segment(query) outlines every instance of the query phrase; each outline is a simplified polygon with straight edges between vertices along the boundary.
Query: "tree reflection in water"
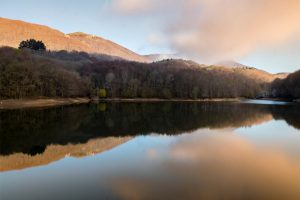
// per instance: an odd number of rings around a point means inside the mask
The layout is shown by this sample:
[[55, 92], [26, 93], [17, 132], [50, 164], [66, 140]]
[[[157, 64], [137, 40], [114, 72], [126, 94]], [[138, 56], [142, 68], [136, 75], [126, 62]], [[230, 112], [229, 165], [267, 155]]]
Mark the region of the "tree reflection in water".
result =
[[70, 143], [72, 144], [85, 143], [89, 140], [94, 138], [134, 136], [139, 135], [146, 135], [150, 133], [167, 134], [172, 135], [179, 134], [196, 130], [200, 128], [235, 128], [255, 125], [273, 119], [283, 119], [290, 125], [296, 128], [300, 129], [300, 120], [299, 116], [300, 110], [299, 106], [295, 105], [260, 105], [237, 103], [218, 103], [122, 103], [96, 104], [72, 106], [65, 106], [53, 108], [41, 109], [31, 109], [0, 111], [0, 116], [1, 120], [0, 127], [0, 155], [7, 155], [20, 152], [32, 155], [43, 152], [49, 144], [54, 144], [65, 145]]

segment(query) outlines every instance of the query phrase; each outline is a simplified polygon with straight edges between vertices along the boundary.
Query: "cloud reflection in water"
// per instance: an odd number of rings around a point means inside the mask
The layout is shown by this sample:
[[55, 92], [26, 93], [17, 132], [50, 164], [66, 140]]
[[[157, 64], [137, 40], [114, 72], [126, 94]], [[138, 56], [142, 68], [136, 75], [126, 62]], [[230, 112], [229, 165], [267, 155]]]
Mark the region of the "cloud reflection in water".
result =
[[[182, 199], [255, 199], [300, 199], [300, 159], [284, 153], [278, 149], [263, 148], [259, 148], [248, 140], [234, 134], [224, 134], [224, 130], [219, 134], [222, 131], [202, 129], [191, 135], [184, 135], [179, 137], [177, 141], [169, 146], [167, 157], [161, 160], [160, 166], [150, 173], [135, 173], [144, 175], [131, 175], [117, 178], [111, 181], [113, 187], [122, 199]], [[227, 133], [233, 133], [229, 129]], [[149, 159], [155, 159], [151, 155]], [[150, 155], [154, 154], [152, 149]], [[154, 155], [158, 156], [159, 152]]]

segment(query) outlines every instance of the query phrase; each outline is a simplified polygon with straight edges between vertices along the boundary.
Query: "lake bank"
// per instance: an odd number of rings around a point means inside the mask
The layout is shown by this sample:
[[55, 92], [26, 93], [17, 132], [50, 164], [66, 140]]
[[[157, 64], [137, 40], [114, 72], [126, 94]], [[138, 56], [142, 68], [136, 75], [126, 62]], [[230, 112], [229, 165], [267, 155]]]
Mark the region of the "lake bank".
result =
[[148, 98], [130, 98], [126, 99], [122, 98], [109, 98], [101, 99], [79, 98], [39, 98], [37, 99], [14, 99], [0, 100], [0, 109], [11, 109], [28, 108], [47, 107], [63, 105], [80, 104], [92, 102], [97, 103], [114, 102], [141, 103], [168, 102], [215, 102], [226, 101], [231, 102], [236, 101], [240, 101], [243, 99], [241, 98], [223, 98], [201, 99], [170, 99]]
[[[101, 99], [79, 98], [40, 98], [36, 99], [14, 99], [0, 100], [0, 109], [12, 109], [29, 108], [48, 107], [64, 105], [80, 104], [93, 102], [94, 103], [124, 102], [125, 103], [145, 103], [166, 102], [222, 102], [240, 102], [246, 100], [250, 100], [252, 99], [240, 98], [216, 98], [194, 99], [170, 99], [148, 98], [105, 98]], [[258, 100], [262, 100], [281, 101], [286, 102], [293, 102], [292, 100], [287, 101], [286, 99], [275, 99], [266, 98]], [[295, 102], [299, 102], [299, 100], [293, 100]]]
[[232, 101], [240, 101], [243, 99], [241, 98], [217, 98], [193, 99], [168, 99], [150, 98], [105, 98], [101, 99], [94, 99], [91, 101], [96, 102], [130, 102], [137, 103], [156, 102], [207, 102]]
[[9, 109], [28, 108], [47, 107], [55, 106], [64, 105], [78, 104], [87, 103], [91, 101], [91, 99], [87, 98], [41, 98], [37, 99], [16, 99], [0, 100], [0, 109]]

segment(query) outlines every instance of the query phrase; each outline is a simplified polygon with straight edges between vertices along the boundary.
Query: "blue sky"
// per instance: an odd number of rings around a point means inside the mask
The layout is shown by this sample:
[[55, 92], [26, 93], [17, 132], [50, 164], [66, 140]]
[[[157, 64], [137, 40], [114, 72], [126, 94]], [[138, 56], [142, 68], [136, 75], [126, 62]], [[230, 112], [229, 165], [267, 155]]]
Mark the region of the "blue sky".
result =
[[[166, 10], [167, 14], [163, 11], [159, 13], [153, 12], [148, 13], [146, 12], [137, 14], [119, 13], [111, 9], [112, 5], [117, 1], [123, 1], [121, 0], [63, 0], [0, 0], [0, 17], [23, 20], [29, 22], [46, 25], [59, 30], [65, 33], [69, 33], [79, 31], [100, 36], [104, 38], [109, 39], [134, 51], [141, 54], [162, 53], [175, 53], [185, 48], [178, 48], [165, 39], [169, 37], [170, 32], [165, 32], [166, 26], [169, 24], [168, 17], [176, 14], [176, 10]], [[244, 64], [254, 66], [270, 72], [280, 72], [284, 71], [291, 72], [300, 68], [300, 37], [284, 43], [276, 44], [262, 48], [253, 49], [242, 56], [239, 56], [236, 60]], [[123, 0], [130, 4], [150, 1], [142, 0]], [[189, 26], [184, 26], [185, 30], [192, 28]], [[177, 27], [176, 32], [181, 31]], [[154, 0], [151, 2], [158, 2], [160, 1]], [[137, 9], [142, 10], [141, 6]], [[203, 61], [199, 58], [198, 62]]]

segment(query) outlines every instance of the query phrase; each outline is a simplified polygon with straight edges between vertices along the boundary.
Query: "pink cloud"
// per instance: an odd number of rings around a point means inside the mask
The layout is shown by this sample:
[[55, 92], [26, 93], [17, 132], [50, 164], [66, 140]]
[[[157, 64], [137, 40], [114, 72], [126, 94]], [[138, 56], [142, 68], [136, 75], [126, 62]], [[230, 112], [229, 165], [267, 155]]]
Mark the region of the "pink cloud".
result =
[[181, 54], [191, 58], [209, 62], [213, 62], [221, 60], [228, 60], [241, 58], [258, 49], [263, 48], [271, 48], [285, 43], [294, 39], [299, 39], [300, 31], [300, 0], [294, 0], [219, 0], [175, 0], [171, 1], [145, 0], [115, 0], [113, 4], [114, 9], [124, 14], [136, 15], [136, 17], [153, 14], [153, 16], [158, 22], [165, 21], [165, 26], [164, 30], [159, 30], [165, 33], [172, 48]]

